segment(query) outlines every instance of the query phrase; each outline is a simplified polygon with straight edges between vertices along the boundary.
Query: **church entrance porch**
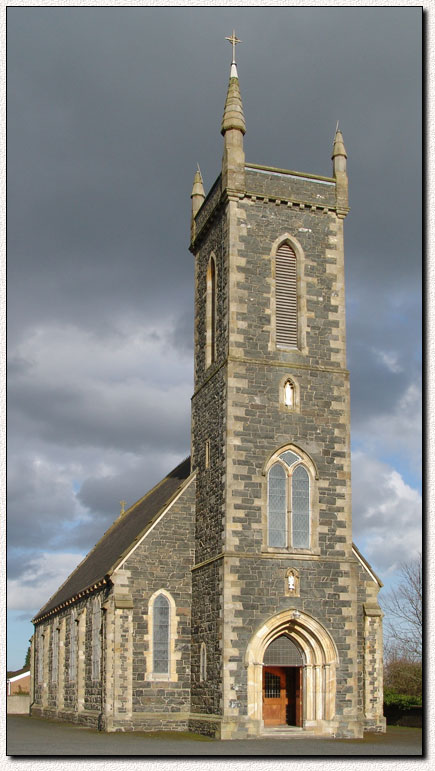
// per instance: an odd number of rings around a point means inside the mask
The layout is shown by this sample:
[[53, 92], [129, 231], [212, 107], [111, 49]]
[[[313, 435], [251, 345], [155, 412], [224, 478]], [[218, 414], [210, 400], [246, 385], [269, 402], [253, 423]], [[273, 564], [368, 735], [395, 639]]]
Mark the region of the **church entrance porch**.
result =
[[263, 718], [264, 726], [289, 726], [302, 727], [302, 667], [278, 667], [268, 666], [263, 668]]
[[286, 730], [331, 734], [336, 732], [337, 724], [335, 711], [337, 651], [334, 641], [323, 625], [310, 615], [297, 609], [288, 609], [268, 619], [252, 637], [248, 646], [245, 659], [248, 677], [248, 713], [249, 733], [258, 735], [280, 726]]

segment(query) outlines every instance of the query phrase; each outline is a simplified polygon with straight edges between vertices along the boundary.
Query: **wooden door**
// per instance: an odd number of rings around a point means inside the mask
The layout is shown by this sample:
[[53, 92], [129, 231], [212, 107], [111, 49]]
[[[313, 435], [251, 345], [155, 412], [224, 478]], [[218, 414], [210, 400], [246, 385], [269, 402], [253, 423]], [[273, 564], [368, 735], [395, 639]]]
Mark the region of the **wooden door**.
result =
[[296, 726], [302, 727], [303, 723], [302, 712], [302, 677], [303, 671], [302, 667], [296, 667], [295, 670], [295, 699], [296, 707], [295, 712], [296, 722]]
[[290, 725], [302, 727], [302, 667], [288, 667], [286, 671], [287, 677], [287, 724]]
[[263, 717], [264, 725], [286, 725], [287, 700], [286, 672], [284, 668], [268, 666], [263, 668]]

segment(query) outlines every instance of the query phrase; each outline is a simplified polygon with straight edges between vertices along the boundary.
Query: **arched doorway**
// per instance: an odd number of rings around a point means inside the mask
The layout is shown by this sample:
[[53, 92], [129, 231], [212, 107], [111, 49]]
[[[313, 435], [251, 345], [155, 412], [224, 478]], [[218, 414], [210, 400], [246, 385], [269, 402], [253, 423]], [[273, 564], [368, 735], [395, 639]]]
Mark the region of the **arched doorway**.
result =
[[285, 725], [302, 727], [303, 713], [303, 673], [304, 659], [301, 649], [287, 634], [282, 634], [271, 641], [265, 651], [263, 662], [263, 687], [262, 710], [263, 721], [265, 726], [272, 726]]
[[[296, 702], [286, 713], [286, 724], [314, 729], [320, 732], [330, 733], [334, 728], [336, 681], [335, 676], [338, 659], [336, 646], [331, 636], [321, 623], [308, 614], [293, 608], [282, 612], [268, 619], [252, 637], [248, 646], [245, 659], [248, 675], [248, 717], [257, 733], [266, 725], [272, 725], [270, 712], [265, 704], [266, 671], [280, 677], [279, 689], [281, 698]], [[271, 654], [275, 662], [280, 648], [284, 650], [283, 646], [288, 646], [283, 654], [287, 663], [276, 666], [282, 670], [274, 673], [269, 667], [275, 666], [268, 663]], [[268, 677], [269, 694], [278, 693], [278, 682]], [[277, 709], [279, 716], [274, 719], [282, 720], [284, 705]], [[275, 640], [279, 640], [275, 648], [270, 646]], [[288, 676], [286, 669], [296, 669]], [[288, 657], [294, 656], [292, 664]], [[290, 643], [282, 643], [285, 638]]]

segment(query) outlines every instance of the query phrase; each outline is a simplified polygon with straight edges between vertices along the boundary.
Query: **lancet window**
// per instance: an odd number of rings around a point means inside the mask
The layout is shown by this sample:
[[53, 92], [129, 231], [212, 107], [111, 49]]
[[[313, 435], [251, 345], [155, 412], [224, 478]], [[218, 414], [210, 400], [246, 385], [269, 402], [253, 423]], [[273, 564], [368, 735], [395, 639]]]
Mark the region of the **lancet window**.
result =
[[153, 672], [157, 674], [169, 674], [170, 629], [170, 608], [168, 599], [163, 594], [159, 594], [155, 599], [153, 605]]

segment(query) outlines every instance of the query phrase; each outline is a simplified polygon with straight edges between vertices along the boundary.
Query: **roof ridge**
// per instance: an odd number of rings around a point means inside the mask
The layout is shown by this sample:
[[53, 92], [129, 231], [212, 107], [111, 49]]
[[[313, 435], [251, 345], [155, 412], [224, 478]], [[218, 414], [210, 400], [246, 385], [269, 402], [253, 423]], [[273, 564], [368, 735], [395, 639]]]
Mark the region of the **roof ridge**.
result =
[[116, 570], [118, 566], [127, 556], [135, 543], [140, 542], [150, 528], [169, 507], [191, 482], [196, 475], [196, 471], [192, 471], [189, 475], [176, 489], [170, 498], [160, 508], [151, 520], [146, 525], [123, 552], [107, 572], [108, 575]]
[[352, 542], [352, 547], [368, 572], [373, 576], [378, 583], [381, 589], [384, 585], [383, 582], [379, 578], [368, 561], [361, 552], [358, 548], [354, 542]]
[[[91, 556], [104, 540], [107, 537], [131, 515], [139, 504], [143, 503], [150, 495], [154, 493], [181, 467], [191, 458], [188, 456], [175, 467], [162, 479], [157, 483], [143, 496], [130, 507], [122, 516], [118, 516], [110, 526], [103, 534], [64, 581], [55, 591], [33, 617], [31, 622], [36, 623], [40, 617], [45, 616], [44, 609], [49, 607], [50, 603], [61, 591]], [[92, 582], [82, 587], [79, 592], [84, 592], [107, 575], [107, 571], [97, 579], [93, 579]], [[64, 600], [54, 607], [59, 607], [72, 597], [76, 596], [76, 591]], [[52, 612], [54, 608], [46, 612]]]

